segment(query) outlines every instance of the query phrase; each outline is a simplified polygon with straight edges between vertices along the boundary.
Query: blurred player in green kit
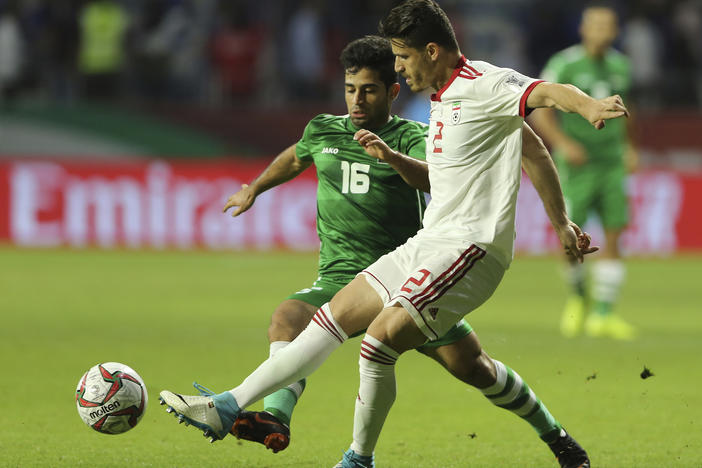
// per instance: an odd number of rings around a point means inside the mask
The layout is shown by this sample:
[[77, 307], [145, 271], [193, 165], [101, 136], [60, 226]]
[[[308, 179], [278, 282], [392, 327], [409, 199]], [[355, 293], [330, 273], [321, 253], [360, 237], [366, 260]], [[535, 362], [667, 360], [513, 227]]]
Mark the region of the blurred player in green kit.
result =
[[[587, 335], [627, 340], [635, 337], [635, 329], [612, 311], [625, 277], [625, 271], [619, 247], [620, 236], [629, 219], [626, 180], [627, 173], [635, 169], [638, 159], [637, 152], [630, 139], [631, 119], [611, 120], [601, 131], [593, 131], [588, 123], [575, 114], [557, 113], [550, 109], [541, 109], [534, 112], [532, 122], [539, 133], [551, 146], [558, 166], [569, 216], [577, 224], [583, 227], [591, 212], [598, 215], [605, 232], [605, 245], [599, 260], [592, 267], [592, 287], [587, 287], [585, 265], [569, 261], [567, 275], [572, 292], [566, 304], [561, 321], [561, 331], [565, 336], [572, 337], [584, 331]], [[615, 94], [626, 96], [630, 86], [630, 66], [627, 58], [611, 47], [618, 34], [618, 17], [613, 7], [603, 2], [589, 4], [583, 11], [580, 32], [582, 42], [557, 53], [548, 62], [543, 72], [543, 78], [553, 82], [573, 84], [596, 99]]]

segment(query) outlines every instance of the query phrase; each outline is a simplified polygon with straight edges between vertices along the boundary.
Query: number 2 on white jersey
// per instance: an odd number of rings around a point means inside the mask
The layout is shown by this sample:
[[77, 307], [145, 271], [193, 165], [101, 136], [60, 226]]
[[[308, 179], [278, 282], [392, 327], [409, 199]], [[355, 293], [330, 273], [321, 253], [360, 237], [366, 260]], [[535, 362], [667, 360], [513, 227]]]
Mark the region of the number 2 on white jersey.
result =
[[342, 193], [361, 194], [369, 192], [370, 182], [368, 174], [370, 169], [370, 165], [356, 162], [350, 163], [347, 161], [341, 161], [342, 179]]

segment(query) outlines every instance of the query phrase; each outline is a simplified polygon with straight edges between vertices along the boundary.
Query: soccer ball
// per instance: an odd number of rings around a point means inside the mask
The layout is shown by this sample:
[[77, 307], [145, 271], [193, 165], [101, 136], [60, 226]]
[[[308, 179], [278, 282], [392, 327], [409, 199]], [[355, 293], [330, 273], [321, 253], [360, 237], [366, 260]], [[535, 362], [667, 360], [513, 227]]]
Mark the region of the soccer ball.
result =
[[127, 431], [135, 427], [143, 415], [148, 401], [147, 391], [144, 383], [140, 376], [131, 367], [115, 362], [108, 362], [96, 365], [88, 370], [81, 378], [77, 385], [75, 398], [78, 412], [82, 420], [96, 431], [107, 434], [119, 434]]

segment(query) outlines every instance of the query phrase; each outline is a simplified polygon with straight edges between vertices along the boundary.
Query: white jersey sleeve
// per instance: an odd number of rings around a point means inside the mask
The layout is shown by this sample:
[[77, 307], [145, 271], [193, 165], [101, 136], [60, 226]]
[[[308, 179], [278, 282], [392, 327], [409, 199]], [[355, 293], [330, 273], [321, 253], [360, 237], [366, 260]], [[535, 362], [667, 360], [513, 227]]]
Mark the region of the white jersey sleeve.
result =
[[526, 100], [531, 90], [541, 81], [524, 75], [511, 69], [496, 67], [485, 62], [472, 61], [468, 64], [484, 75], [474, 81], [474, 87], [476, 94], [480, 97], [483, 109], [487, 116], [495, 118], [520, 116], [525, 117], [527, 113]]

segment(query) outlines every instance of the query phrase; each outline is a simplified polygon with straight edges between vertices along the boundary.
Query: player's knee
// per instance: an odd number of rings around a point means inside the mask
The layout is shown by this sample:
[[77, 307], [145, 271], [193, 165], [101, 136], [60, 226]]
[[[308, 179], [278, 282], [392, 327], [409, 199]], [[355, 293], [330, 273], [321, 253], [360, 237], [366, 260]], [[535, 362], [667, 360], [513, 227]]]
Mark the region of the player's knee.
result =
[[273, 313], [268, 330], [269, 341], [291, 341], [304, 330], [311, 318], [310, 313], [302, 308], [293, 306], [290, 304], [283, 303]]
[[462, 360], [459, 365], [451, 370], [452, 374], [460, 380], [472, 386], [483, 388], [492, 385], [495, 380], [495, 370], [488, 355], [481, 350], [469, 359]]
[[480, 355], [476, 360], [470, 384], [478, 388], [485, 388], [493, 385], [496, 381], [497, 375], [495, 367], [491, 358], [483, 351], [481, 351]]

